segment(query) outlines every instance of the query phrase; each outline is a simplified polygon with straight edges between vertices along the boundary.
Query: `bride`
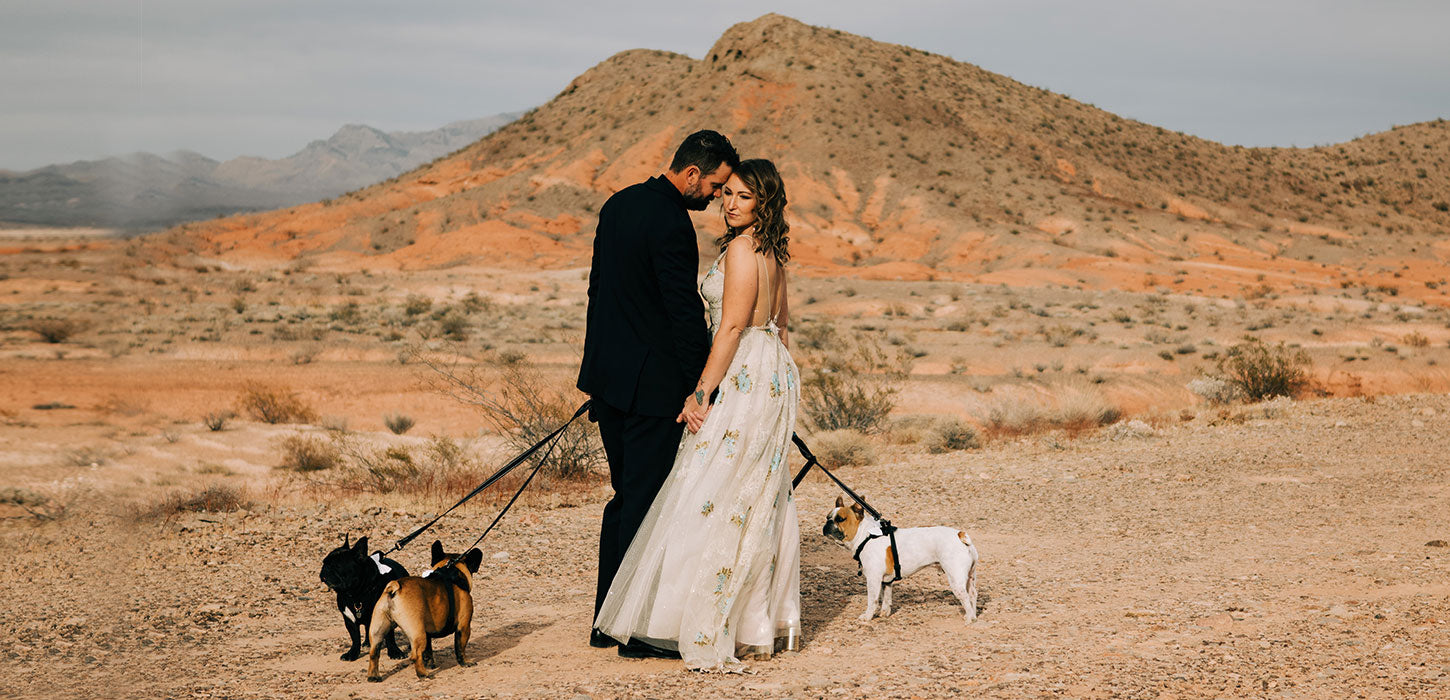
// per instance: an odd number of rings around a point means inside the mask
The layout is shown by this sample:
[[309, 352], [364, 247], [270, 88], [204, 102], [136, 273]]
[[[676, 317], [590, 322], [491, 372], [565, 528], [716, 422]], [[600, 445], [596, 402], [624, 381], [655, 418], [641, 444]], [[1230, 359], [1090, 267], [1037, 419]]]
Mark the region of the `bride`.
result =
[[[788, 259], [784, 185], [773, 163], [764, 159], [742, 161], [722, 189], [726, 233], [720, 240], [722, 252], [699, 284], [708, 306], [713, 342], [704, 371], [678, 418], [688, 424], [671, 471], [626, 554], [595, 622], [595, 628], [625, 644], [633, 640], [665, 649], [677, 649], [689, 669], [741, 670], [743, 658], [768, 658], [774, 651], [794, 649], [799, 635], [799, 530], [786, 461], [797, 410], [800, 375], [787, 349], [788, 309], [783, 265]], [[718, 388], [718, 400], [707, 402]]]

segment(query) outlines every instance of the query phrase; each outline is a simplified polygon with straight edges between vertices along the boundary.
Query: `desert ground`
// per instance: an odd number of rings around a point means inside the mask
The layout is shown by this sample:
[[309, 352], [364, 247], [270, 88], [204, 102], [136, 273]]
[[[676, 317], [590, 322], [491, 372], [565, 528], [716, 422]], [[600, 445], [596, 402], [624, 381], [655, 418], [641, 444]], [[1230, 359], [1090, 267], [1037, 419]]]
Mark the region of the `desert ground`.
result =
[[[1444, 697], [1450, 690], [1450, 512], [1447, 465], [1450, 315], [1443, 308], [1351, 291], [1227, 298], [1161, 291], [1093, 291], [1057, 286], [799, 277], [791, 289], [802, 368], [839, 338], [870, 338], [904, 373], [889, 424], [846, 449], [837, 473], [901, 526], [949, 524], [969, 531], [981, 552], [981, 618], [967, 626], [940, 573], [927, 570], [898, 584], [895, 615], [863, 625], [864, 589], [848, 551], [818, 534], [837, 491], [817, 474], [800, 487], [804, 645], [734, 676], [688, 674], [676, 662], [627, 660], [587, 646], [598, 514], [610, 492], [600, 473], [536, 484], [485, 543], [470, 658], [478, 664], [461, 669], [444, 653], [436, 679], [419, 681], [402, 662], [386, 662], [383, 684], [364, 683], [365, 661], [339, 661], [347, 638], [317, 569], [345, 532], [382, 548], [441, 510], [513, 451], [508, 436], [473, 407], [446, 395], [420, 357], [444, 358], [477, 372], [483, 389], [500, 389], [498, 367], [527, 365], [566, 401], [583, 329], [585, 275], [578, 269], [525, 272], [464, 266], [411, 272], [338, 269], [307, 263], [250, 267], [214, 259], [148, 266], [133, 241], [29, 232], [0, 240], [0, 535], [6, 546], [0, 624], [13, 633], [0, 676], [3, 697], [953, 697]], [[1187, 387], [1247, 333], [1309, 353], [1312, 384], [1297, 400], [1213, 404]], [[296, 469], [298, 440], [343, 447], [342, 461], [386, 453], [419, 461], [451, 444], [450, 472], [415, 489], [380, 489], [340, 466]], [[506, 496], [491, 492], [439, 524], [435, 534], [450, 546], [476, 538]], [[311, 409], [307, 421], [262, 422], [240, 405], [250, 386], [275, 389]], [[933, 422], [956, 419], [976, 431], [979, 447], [935, 450]], [[423, 569], [429, 535], [395, 555], [412, 570]], [[384, 426], [402, 414], [416, 424], [398, 434]], [[813, 445], [832, 438], [800, 426]]]

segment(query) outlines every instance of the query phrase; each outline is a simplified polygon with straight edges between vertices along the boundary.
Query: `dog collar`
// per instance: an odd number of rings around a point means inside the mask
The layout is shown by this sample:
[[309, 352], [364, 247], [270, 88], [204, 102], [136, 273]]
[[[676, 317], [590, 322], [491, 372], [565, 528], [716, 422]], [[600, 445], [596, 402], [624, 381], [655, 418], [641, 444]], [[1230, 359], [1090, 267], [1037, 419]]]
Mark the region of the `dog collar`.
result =
[[894, 554], [893, 559], [894, 577], [891, 584], [902, 579], [900, 564], [899, 548], [896, 543], [895, 534], [896, 528], [885, 522], [882, 526], [883, 532], [870, 534], [858, 545], [853, 554], [853, 558], [858, 564], [858, 575], [863, 575], [863, 569], [861, 565], [861, 554], [867, 544], [874, 539], [885, 537], [889, 539], [891, 549]]

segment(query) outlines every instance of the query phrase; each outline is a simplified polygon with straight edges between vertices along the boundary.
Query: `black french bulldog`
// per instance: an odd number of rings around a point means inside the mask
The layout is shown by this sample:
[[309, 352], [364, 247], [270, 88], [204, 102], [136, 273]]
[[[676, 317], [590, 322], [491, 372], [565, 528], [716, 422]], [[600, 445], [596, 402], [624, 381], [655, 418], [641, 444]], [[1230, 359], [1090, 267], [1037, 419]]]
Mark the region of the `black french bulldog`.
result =
[[[369, 556], [366, 535], [350, 545], [346, 534], [343, 544], [329, 553], [324, 559], [320, 574], [321, 582], [337, 594], [337, 605], [351, 640], [351, 648], [340, 656], [343, 661], [360, 659], [364, 636], [369, 635], [366, 641], [371, 644], [369, 629], [373, 609], [384, 588], [389, 582], [407, 577], [409, 572], [399, 563], [383, 556], [376, 561]], [[404, 658], [405, 654], [396, 644], [392, 631], [388, 631], [386, 642], [388, 657], [394, 659]], [[387, 572], [379, 571], [383, 567], [387, 568]]]

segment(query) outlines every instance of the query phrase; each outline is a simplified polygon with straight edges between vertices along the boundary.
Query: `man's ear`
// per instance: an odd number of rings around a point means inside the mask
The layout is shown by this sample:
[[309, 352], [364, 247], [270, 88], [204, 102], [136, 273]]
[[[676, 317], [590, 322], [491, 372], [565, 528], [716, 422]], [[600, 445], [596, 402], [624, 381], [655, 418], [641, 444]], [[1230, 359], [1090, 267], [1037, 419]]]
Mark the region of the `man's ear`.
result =
[[685, 178], [687, 185], [692, 186], [698, 183], [702, 179], [703, 174], [700, 168], [695, 165], [688, 165], [681, 173]]

